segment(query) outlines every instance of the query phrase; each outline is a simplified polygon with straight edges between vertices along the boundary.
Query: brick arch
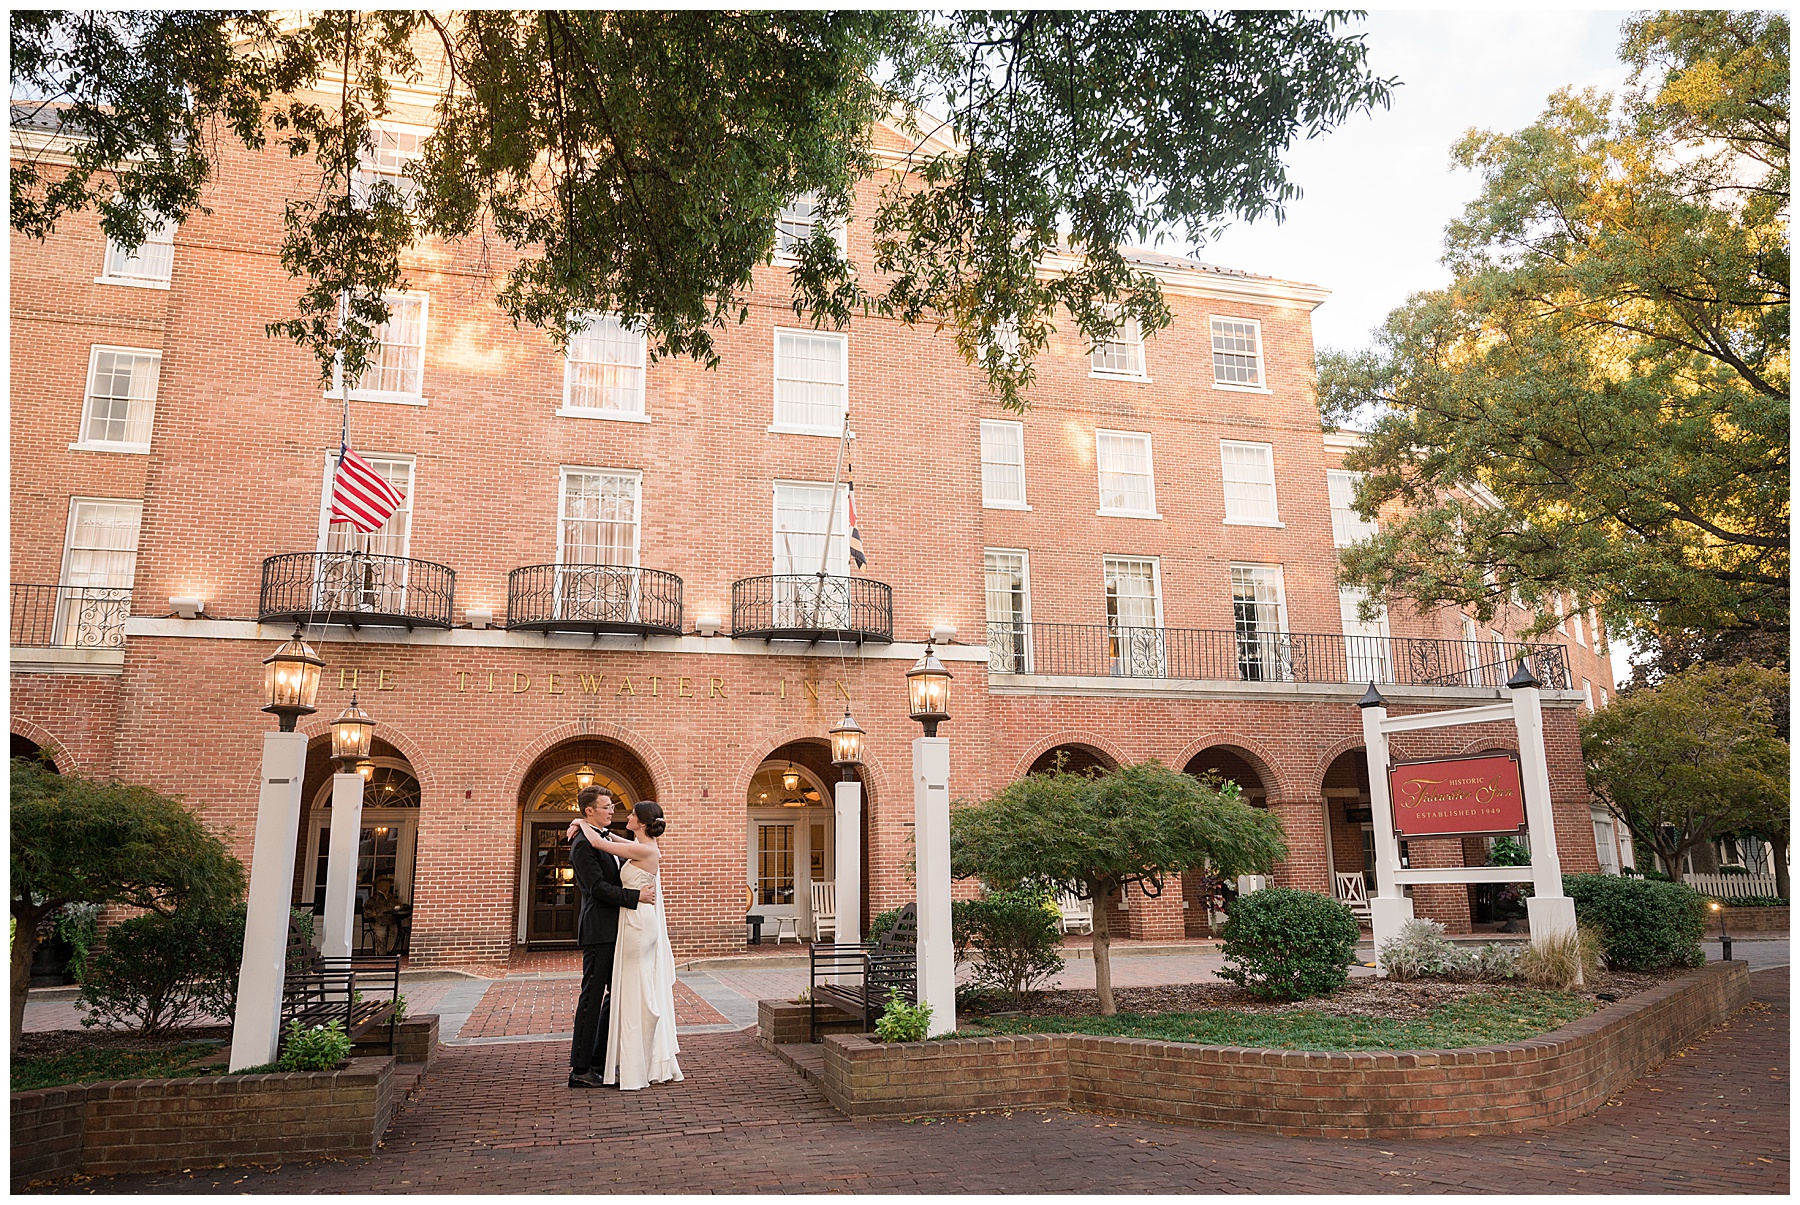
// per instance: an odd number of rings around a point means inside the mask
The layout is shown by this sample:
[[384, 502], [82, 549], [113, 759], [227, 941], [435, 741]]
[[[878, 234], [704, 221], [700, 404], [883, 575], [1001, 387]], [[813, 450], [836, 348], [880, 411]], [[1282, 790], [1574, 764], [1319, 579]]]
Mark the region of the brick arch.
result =
[[59, 739], [42, 726], [15, 714], [11, 721], [11, 732], [35, 742], [57, 767], [60, 772], [74, 771], [89, 776], [94, 772], [87, 760], [78, 754], [72, 745]]
[[1510, 739], [1498, 739], [1487, 738], [1473, 741], [1465, 745], [1458, 751], [1457, 756], [1479, 753], [1489, 751], [1507, 751], [1519, 754], [1519, 743], [1516, 738]]
[[1011, 778], [1015, 780], [1025, 776], [1034, 762], [1045, 753], [1061, 745], [1083, 745], [1111, 760], [1115, 766], [1129, 764], [1133, 759], [1116, 743], [1090, 732], [1079, 730], [1065, 730], [1041, 739], [1035, 744], [1018, 760]]
[[[724, 797], [731, 799], [742, 799], [746, 797], [749, 783], [760, 767], [774, 750], [789, 744], [804, 742], [830, 742], [815, 727], [792, 729], [773, 739], [761, 742], [758, 747], [761, 751], [742, 760], [725, 788], [732, 793]], [[888, 784], [887, 777], [879, 762], [867, 756], [865, 739], [865, 756], [861, 765], [865, 810], [873, 818], [879, 800], [883, 798]]]
[[1171, 768], [1181, 771], [1199, 754], [1209, 749], [1221, 747], [1243, 756], [1257, 772], [1262, 781], [1266, 802], [1271, 806], [1285, 802], [1287, 794], [1274, 768], [1275, 758], [1261, 742], [1234, 733], [1214, 732], [1190, 742], [1171, 764]]
[[[425, 798], [437, 789], [435, 777], [418, 741], [390, 722], [377, 720], [375, 732], [376, 739], [381, 740], [400, 752], [420, 786], [422, 806]], [[297, 726], [295, 730], [307, 736], [309, 757], [315, 743], [322, 740], [328, 743], [330, 738], [329, 719], [316, 714]]]
[[1313, 797], [1322, 797], [1323, 780], [1333, 763], [1343, 754], [1366, 747], [1363, 738], [1359, 736], [1343, 738], [1329, 747], [1318, 761], [1310, 777], [1310, 790]]
[[637, 756], [651, 777], [655, 798], [662, 802], [672, 798], [673, 776], [666, 763], [647, 741], [621, 724], [606, 722], [599, 723], [575, 721], [545, 731], [528, 743], [509, 767], [503, 779], [510, 798], [520, 797], [524, 787], [523, 777], [540, 757], [554, 747], [568, 741], [584, 739], [608, 740], [624, 746]]

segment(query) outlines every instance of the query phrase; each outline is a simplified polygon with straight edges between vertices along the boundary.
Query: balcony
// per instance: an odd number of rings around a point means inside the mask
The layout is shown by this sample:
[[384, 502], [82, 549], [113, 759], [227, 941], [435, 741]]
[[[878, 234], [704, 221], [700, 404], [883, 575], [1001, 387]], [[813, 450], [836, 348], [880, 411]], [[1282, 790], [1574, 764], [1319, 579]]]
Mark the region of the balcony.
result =
[[14, 583], [11, 587], [11, 646], [18, 648], [123, 649], [124, 625], [130, 608], [131, 588]]
[[630, 566], [549, 564], [517, 568], [509, 576], [507, 630], [634, 634], [681, 634], [683, 630], [683, 581], [672, 573]]
[[393, 626], [451, 628], [456, 572], [449, 567], [425, 561], [355, 552], [306, 552], [275, 555], [264, 560], [259, 605], [260, 622], [309, 622], [347, 625], [352, 628]]
[[1568, 689], [1569, 674], [1562, 646], [1399, 637], [1352, 637], [1339, 634], [1250, 632], [1050, 623], [1001, 623], [988, 624], [989, 673], [1205, 681], [1237, 681], [1348, 684], [1382, 683], [1423, 686], [1502, 688], [1522, 656], [1545, 688]]
[[887, 584], [866, 579], [814, 574], [758, 577], [736, 581], [732, 591], [732, 633], [734, 637], [792, 640], [890, 643], [892, 639], [892, 590]]

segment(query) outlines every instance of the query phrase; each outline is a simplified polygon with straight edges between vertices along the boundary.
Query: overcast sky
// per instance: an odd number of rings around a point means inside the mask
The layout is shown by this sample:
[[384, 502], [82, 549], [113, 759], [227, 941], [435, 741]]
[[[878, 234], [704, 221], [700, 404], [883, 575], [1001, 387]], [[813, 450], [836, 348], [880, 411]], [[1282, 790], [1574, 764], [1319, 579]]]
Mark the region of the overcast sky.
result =
[[[1354, 119], [1336, 131], [1292, 148], [1287, 157], [1291, 178], [1305, 192], [1280, 225], [1271, 220], [1237, 227], [1196, 253], [1210, 263], [1326, 286], [1334, 295], [1313, 314], [1316, 346], [1349, 350], [1367, 346], [1369, 332], [1415, 291], [1444, 286], [1450, 275], [1440, 263], [1444, 229], [1478, 193], [1478, 177], [1451, 167], [1450, 148], [1470, 128], [1513, 132], [1539, 117], [1551, 92], [1564, 85], [1622, 91], [1628, 70], [1617, 58], [1621, 24], [1630, 9], [1565, 11], [1372, 11], [1364, 23], [1373, 71], [1401, 80], [1390, 109]], [[1628, 679], [1627, 645], [1613, 644], [1615, 675]]]

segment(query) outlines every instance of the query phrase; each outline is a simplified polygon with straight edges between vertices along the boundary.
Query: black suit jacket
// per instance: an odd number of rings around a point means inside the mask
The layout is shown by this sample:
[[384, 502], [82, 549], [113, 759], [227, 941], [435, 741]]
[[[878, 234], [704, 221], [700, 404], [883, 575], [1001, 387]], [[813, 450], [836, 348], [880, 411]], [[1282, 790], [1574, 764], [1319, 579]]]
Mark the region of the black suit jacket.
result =
[[579, 831], [571, 846], [571, 862], [581, 891], [582, 901], [578, 924], [578, 943], [583, 946], [615, 943], [620, 907], [636, 908], [639, 903], [639, 891], [622, 887], [619, 860], [595, 849]]

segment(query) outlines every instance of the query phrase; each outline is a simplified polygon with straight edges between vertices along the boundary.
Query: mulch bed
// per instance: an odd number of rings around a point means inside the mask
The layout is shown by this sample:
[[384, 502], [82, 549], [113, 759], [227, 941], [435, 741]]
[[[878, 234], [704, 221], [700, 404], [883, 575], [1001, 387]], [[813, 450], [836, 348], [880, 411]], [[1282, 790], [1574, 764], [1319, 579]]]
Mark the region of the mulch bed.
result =
[[232, 1031], [229, 1024], [172, 1029], [156, 1035], [146, 1035], [135, 1029], [110, 1029], [98, 1027], [84, 1029], [25, 1032], [14, 1050], [14, 1057], [39, 1057], [75, 1053], [86, 1050], [107, 1049], [138, 1051], [158, 1051], [172, 1049], [185, 1043], [214, 1040], [229, 1043]]
[[[1113, 991], [1118, 1012], [1142, 1014], [1192, 1013], [1210, 1009], [1251, 1013], [1313, 1012], [1329, 1016], [1408, 1020], [1425, 1011], [1468, 997], [1526, 985], [1521, 981], [1494, 983], [1429, 980], [1403, 983], [1370, 977], [1354, 979], [1331, 995], [1292, 1002], [1261, 1000], [1229, 982], [1118, 988]], [[994, 1002], [986, 1012], [980, 1005], [958, 1012], [969, 1016], [998, 1015], [1059, 1017], [1100, 1015], [1097, 992], [1089, 988], [1039, 992], [1019, 1004]], [[1667, 973], [1604, 972], [1576, 994], [1603, 1004], [1599, 992], [1620, 1000], [1660, 984], [1678, 970]]]

